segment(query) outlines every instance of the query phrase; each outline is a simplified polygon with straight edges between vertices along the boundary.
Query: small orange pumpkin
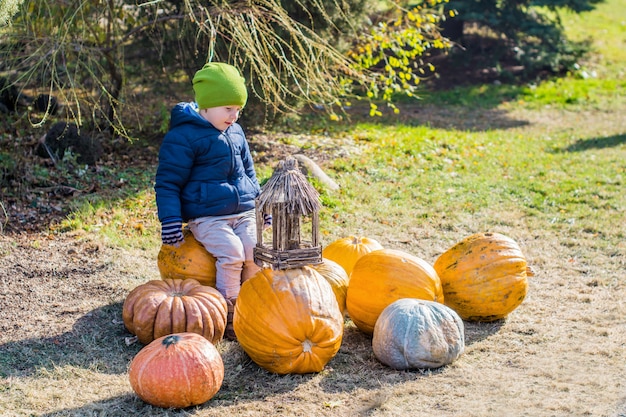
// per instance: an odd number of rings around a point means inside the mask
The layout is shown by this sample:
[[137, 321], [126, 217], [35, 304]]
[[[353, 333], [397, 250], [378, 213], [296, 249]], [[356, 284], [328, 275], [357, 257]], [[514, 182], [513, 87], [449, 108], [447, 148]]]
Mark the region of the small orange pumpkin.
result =
[[347, 295], [347, 309], [351, 319], [360, 330], [372, 335], [376, 321], [383, 310], [391, 303], [402, 298], [416, 298], [431, 301], [443, 302], [444, 298], [440, 280], [432, 266], [425, 261], [413, 255], [400, 250], [388, 249], [381, 249], [363, 255], [356, 263], [351, 275]]
[[233, 325], [239, 344], [255, 363], [273, 373], [282, 374], [319, 372], [338, 351], [342, 342], [343, 330], [343, 318], [330, 285], [314, 268], [306, 267], [281, 270], [264, 268], [242, 285], [235, 307]]
[[129, 369], [129, 378], [132, 389], [144, 401], [152, 405], [165, 408], [183, 408], [204, 403], [214, 397], [221, 387], [224, 377], [224, 366], [221, 356], [213, 344], [198, 334], [192, 333], [180, 333], [160, 337], [143, 348], [132, 360]]
[[533, 274], [528, 272], [527, 261], [518, 245], [513, 239], [499, 233], [477, 233], [462, 240], [440, 255], [434, 263], [434, 267], [441, 279], [445, 298], [445, 304], [457, 312], [464, 320], [489, 322], [505, 317], [522, 303], [527, 293], [528, 286], [527, 276]]
[[177, 247], [170, 245], [163, 245], [160, 250], [157, 257], [157, 265], [162, 279], [184, 279], [191, 278], [197, 280], [200, 284], [215, 287], [216, 285], [216, 258], [207, 251], [202, 244], [197, 241], [189, 230], [185, 229], [183, 233], [184, 238], [184, 242]]
[[323, 258], [322, 263], [311, 266], [324, 277], [328, 281], [332, 288], [338, 303], [341, 313], [346, 314], [346, 303], [347, 291], [349, 283], [349, 277], [342, 266], [329, 259]]
[[166, 280], [153, 280], [138, 286], [128, 294], [123, 305], [122, 316], [125, 326], [131, 333], [136, 335], [141, 343], [146, 344], [162, 336], [175, 333], [186, 332], [196, 333], [216, 344], [223, 336], [226, 328], [227, 312], [227, 304], [222, 295], [214, 288], [202, 285], [196, 280], [164, 279]]
[[373, 239], [365, 237], [359, 237], [350, 235], [350, 236], [336, 240], [324, 248], [322, 253], [324, 258], [330, 259], [343, 267], [348, 275], [349, 277], [358, 259], [365, 254], [376, 250], [383, 249], [383, 246], [377, 241]]

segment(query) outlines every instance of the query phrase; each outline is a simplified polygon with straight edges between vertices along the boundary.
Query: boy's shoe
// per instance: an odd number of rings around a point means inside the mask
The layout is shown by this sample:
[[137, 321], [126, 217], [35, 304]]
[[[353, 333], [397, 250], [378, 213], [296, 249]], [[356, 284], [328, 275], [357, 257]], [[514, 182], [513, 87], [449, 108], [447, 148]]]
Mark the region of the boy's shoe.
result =
[[233, 322], [234, 310], [236, 299], [229, 299], [231, 300], [226, 300], [227, 304], [227, 322], [224, 337], [228, 340], [232, 341], [236, 341], [237, 339], [236, 335], [234, 331]]

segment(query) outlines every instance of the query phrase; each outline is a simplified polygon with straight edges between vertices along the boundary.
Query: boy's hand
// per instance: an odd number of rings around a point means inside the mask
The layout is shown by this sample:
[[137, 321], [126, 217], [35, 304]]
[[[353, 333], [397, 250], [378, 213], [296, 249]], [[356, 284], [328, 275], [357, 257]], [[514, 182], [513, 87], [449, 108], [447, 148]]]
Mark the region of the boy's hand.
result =
[[171, 222], [162, 223], [161, 228], [161, 236], [163, 245], [172, 245], [178, 247], [184, 240], [182, 229], [182, 221], [173, 221]]

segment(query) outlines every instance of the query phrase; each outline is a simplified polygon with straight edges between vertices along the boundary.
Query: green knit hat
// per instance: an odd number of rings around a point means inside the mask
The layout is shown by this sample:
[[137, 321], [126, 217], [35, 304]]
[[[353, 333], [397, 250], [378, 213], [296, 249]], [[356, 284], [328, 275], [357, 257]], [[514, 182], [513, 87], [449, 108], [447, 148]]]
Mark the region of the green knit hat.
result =
[[197, 71], [193, 79], [193, 86], [195, 94], [195, 99], [200, 109], [232, 105], [236, 105], [244, 107], [247, 101], [247, 91], [244, 79], [235, 67], [224, 63], [206, 63], [201, 70]]

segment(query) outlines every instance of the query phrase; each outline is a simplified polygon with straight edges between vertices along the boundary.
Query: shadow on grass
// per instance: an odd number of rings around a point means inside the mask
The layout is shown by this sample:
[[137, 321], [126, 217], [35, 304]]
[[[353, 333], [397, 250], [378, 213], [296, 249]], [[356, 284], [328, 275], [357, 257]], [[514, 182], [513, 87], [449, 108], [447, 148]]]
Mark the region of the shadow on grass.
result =
[[97, 416], [118, 417], [143, 416], [148, 417], [162, 417], [185, 416], [195, 415], [203, 410], [210, 409], [222, 405], [216, 397], [203, 404], [182, 409], [165, 409], [149, 405], [141, 400], [133, 393], [116, 396], [94, 402], [88, 403], [81, 407], [67, 408], [46, 413], [40, 415], [40, 417]]
[[583, 152], [592, 149], [600, 149], [617, 147], [626, 143], [626, 134], [619, 135], [616, 135], [604, 137], [588, 139], [580, 139], [565, 148], [556, 149], [555, 152]]
[[[201, 405], [180, 410], [163, 409], [151, 406], [141, 400], [132, 392], [79, 406], [42, 414], [47, 417], [56, 417], [72, 415], [92, 415], [104, 412], [108, 416], [148, 415], [153, 416], [185, 416], [213, 408], [234, 406], [250, 402], [266, 402], [273, 397], [297, 392], [299, 386], [309, 383], [318, 383], [324, 393], [333, 394], [365, 390], [378, 393], [371, 398], [371, 404], [360, 404], [364, 407], [375, 406], [376, 401], [385, 401], [386, 390], [379, 391], [386, 386], [400, 384], [445, 372], [446, 367], [429, 370], [397, 371], [384, 365], [375, 358], [371, 343], [372, 337], [358, 330], [351, 322], [347, 322], [342, 345], [338, 353], [320, 373], [277, 375], [269, 372], [255, 364], [237, 342], [220, 342], [218, 346], [224, 362], [225, 376], [221, 389], [211, 400]], [[132, 358], [143, 345], [125, 346], [123, 339], [129, 334], [115, 322], [120, 313], [121, 302], [94, 310], [79, 320], [72, 332], [42, 341], [30, 340], [0, 346], [4, 357], [14, 357], [12, 366], [3, 362], [2, 367], [20, 366], [18, 362], [22, 360], [21, 373], [32, 373], [37, 367], [67, 364], [89, 368], [96, 366], [98, 371], [124, 374]], [[504, 320], [491, 323], [466, 323], [466, 343], [471, 344], [486, 338], [498, 331]], [[45, 359], [34, 360], [32, 353], [43, 349], [47, 354]]]
[[[299, 375], [278, 375], [270, 373], [256, 365], [245, 353], [238, 343], [231, 343], [228, 350], [222, 354], [225, 364], [226, 374], [224, 383], [215, 400], [229, 404], [233, 402], [245, 400], [261, 400], [265, 397], [292, 391], [309, 380], [319, 378], [319, 385], [325, 393], [341, 393], [362, 390], [375, 391], [384, 386], [404, 383], [444, 372], [446, 368], [405, 370], [395, 370], [383, 364], [375, 357], [372, 347], [372, 336], [361, 331], [350, 321], [346, 321], [341, 348], [320, 373]], [[498, 332], [505, 323], [505, 319], [487, 323], [465, 322], [467, 346], [485, 339]]]
[[468, 106], [439, 106], [427, 105], [425, 106], [412, 106], [405, 109], [396, 117], [397, 121], [408, 126], [425, 126], [436, 129], [478, 132], [501, 129], [502, 130], [520, 127], [529, 125], [528, 121], [511, 118], [507, 112], [503, 110], [495, 108], [484, 108]]
[[340, 123], [330, 122], [316, 112], [305, 114], [292, 126], [287, 126], [295, 131], [326, 131], [329, 135], [349, 132], [357, 125], [362, 123], [378, 126], [382, 128], [393, 126], [403, 126], [414, 127], [423, 126], [436, 129], [479, 132], [497, 129], [510, 129], [529, 125], [529, 121], [512, 118], [507, 111], [498, 108], [478, 105], [442, 105], [424, 104], [423, 103], [398, 104], [400, 110], [397, 114], [388, 108], [378, 108], [383, 115], [373, 117], [369, 115], [369, 109], [362, 102], [347, 111], [347, 120]]
[[319, 384], [324, 392], [332, 394], [358, 391], [363, 390], [378, 392], [377, 395], [371, 397], [368, 402], [359, 405], [364, 413], [368, 410], [373, 409], [386, 401], [386, 388], [379, 392], [380, 388], [416, 380], [441, 372], [446, 368], [411, 370], [395, 370], [385, 365], [376, 358], [372, 346], [372, 336], [362, 332], [352, 324], [345, 326], [343, 343], [338, 353], [328, 364], [328, 370]]
[[189, 416], [192, 408], [181, 410], [163, 410], [149, 405], [145, 403], [133, 394], [130, 393], [126, 395], [117, 396], [86, 404], [84, 407], [66, 408], [41, 414], [40, 417], [56, 417], [79, 416], [96, 416], [100, 415], [110, 417], [149, 416]]
[[[298, 389], [301, 385], [318, 382], [323, 393], [331, 394], [356, 391], [361, 389], [374, 392], [368, 403], [360, 405], [366, 408], [375, 407], [376, 403], [385, 401], [385, 392], [376, 393], [382, 386], [402, 383], [442, 372], [444, 368], [431, 370], [397, 371], [383, 365], [375, 358], [371, 346], [371, 336], [360, 332], [353, 324], [348, 324], [345, 330], [344, 339], [339, 352], [320, 373], [277, 375], [269, 372], [255, 364], [237, 342], [220, 342], [218, 346], [224, 362], [225, 376], [221, 389], [211, 400], [198, 406], [177, 410], [154, 407], [142, 401], [133, 392], [88, 403], [80, 407], [62, 409], [41, 415], [47, 417], [54, 417], [105, 414], [109, 416], [119, 416], [142, 415], [158, 417], [163, 416], [186, 416], [199, 414], [203, 411], [221, 407], [241, 406], [247, 407], [246, 403], [250, 403], [251, 410], [260, 411], [269, 404], [276, 416], [281, 414], [281, 401], [276, 399], [288, 395], [288, 400], [298, 401]], [[251, 403], [262, 403], [257, 406]]]
[[30, 376], [42, 368], [51, 370], [55, 367], [69, 365], [89, 369], [93, 369], [106, 374], [120, 374], [126, 372], [129, 361], [139, 351], [139, 346], [126, 346], [124, 337], [131, 336], [125, 329], [121, 320], [122, 301], [101, 307], [91, 311], [78, 319], [71, 331], [46, 338], [25, 339], [0, 345], [0, 376]]
[[488, 338], [492, 335], [499, 332], [505, 323], [506, 319], [502, 319], [491, 322], [472, 322], [464, 321], [465, 329], [465, 343], [467, 347], [475, 343], [477, 343]]

